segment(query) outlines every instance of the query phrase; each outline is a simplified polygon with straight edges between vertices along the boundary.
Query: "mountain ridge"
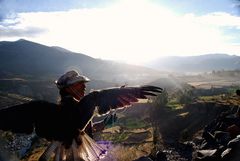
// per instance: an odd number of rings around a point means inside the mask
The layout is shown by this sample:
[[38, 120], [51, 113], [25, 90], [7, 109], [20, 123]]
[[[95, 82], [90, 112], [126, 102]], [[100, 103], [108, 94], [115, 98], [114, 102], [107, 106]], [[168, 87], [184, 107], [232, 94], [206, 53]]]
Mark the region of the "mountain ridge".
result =
[[218, 71], [219, 70], [233, 70], [240, 69], [240, 56], [220, 53], [211, 53], [213, 54], [209, 54], [194, 56], [168, 56], [156, 59], [152, 61], [145, 64], [145, 65], [154, 69], [159, 69], [168, 71], [173, 72], [209, 72], [214, 70]]
[[93, 78], [103, 80], [108, 78], [114, 81], [124, 78], [123, 82], [125, 82], [129, 75], [136, 78], [142, 75], [160, 75], [158, 71], [177, 72], [183, 73], [200, 72], [206, 72], [222, 70], [231, 70], [240, 69], [240, 57], [236, 55], [231, 55], [223, 53], [216, 53], [193, 56], [168, 56], [156, 59], [145, 64], [139, 65], [132, 65], [108, 60], [98, 59], [92, 57], [81, 53], [77, 53], [57, 46], [46, 46], [39, 43], [33, 42], [24, 39], [20, 39], [16, 41], [0, 41], [0, 63], [1, 73], [5, 72], [6, 73], [33, 75], [58, 75], [72, 68], [80, 70], [80, 72]]
[[1, 70], [0, 73], [6, 73], [14, 75], [33, 75], [39, 77], [46, 75], [51, 75], [56, 78], [58, 76], [71, 69], [77, 69], [81, 73], [86, 75], [93, 79], [104, 80], [121, 83], [130, 81], [136, 79], [144, 79], [146, 80], [151, 77], [156, 77], [159, 75], [159, 71], [156, 71], [147, 67], [143, 67], [134, 65], [125, 64], [107, 60], [97, 59], [91, 57], [83, 54], [69, 51], [60, 47], [51, 47], [47, 46], [37, 43], [22, 39], [12, 42], [5, 41], [0, 43], [0, 66]]

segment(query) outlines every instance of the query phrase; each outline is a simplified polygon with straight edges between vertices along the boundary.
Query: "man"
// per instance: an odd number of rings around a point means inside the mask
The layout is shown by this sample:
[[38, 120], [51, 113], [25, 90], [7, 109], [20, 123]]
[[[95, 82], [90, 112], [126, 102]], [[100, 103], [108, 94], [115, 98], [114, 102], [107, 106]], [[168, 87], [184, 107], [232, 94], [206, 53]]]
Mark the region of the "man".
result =
[[[66, 110], [66, 113], [74, 107], [81, 99], [85, 94], [86, 88], [86, 83], [90, 81], [91, 80], [87, 77], [83, 75], [80, 75], [77, 71], [73, 70], [72, 70], [70, 71], [69, 71], [64, 74], [57, 80], [55, 82], [57, 86], [60, 91], [59, 91], [61, 98], [60, 102], [60, 106]], [[93, 137], [93, 130], [95, 131], [99, 131], [104, 129], [105, 124], [107, 124], [106, 120], [107, 121], [111, 121], [107, 118], [105, 120], [94, 124], [94, 127], [92, 121], [88, 124], [85, 130], [86, 133], [91, 137]]]
[[[55, 153], [54, 160], [97, 160], [106, 154], [106, 150], [97, 144], [92, 138], [92, 125], [91, 121], [96, 114], [101, 115], [105, 115], [112, 111], [128, 107], [135, 103], [140, 99], [147, 99], [147, 96], [157, 96], [156, 93], [162, 93], [162, 88], [148, 85], [127, 87], [114, 87], [93, 91], [85, 95], [85, 90], [86, 88], [85, 83], [91, 81], [86, 77], [73, 70], [68, 72], [63, 75], [55, 82], [60, 91], [61, 100], [59, 104], [49, 102], [42, 100], [35, 100], [25, 103], [3, 109], [0, 110], [0, 130], [11, 131], [15, 133], [24, 133], [28, 134], [35, 132], [40, 137], [51, 141], [51, 143], [44, 152], [39, 159], [39, 161], [48, 161], [51, 157], [53, 153]], [[94, 129], [103, 129], [106, 121], [106, 120], [94, 125], [94, 127], [98, 126], [99, 127]]]

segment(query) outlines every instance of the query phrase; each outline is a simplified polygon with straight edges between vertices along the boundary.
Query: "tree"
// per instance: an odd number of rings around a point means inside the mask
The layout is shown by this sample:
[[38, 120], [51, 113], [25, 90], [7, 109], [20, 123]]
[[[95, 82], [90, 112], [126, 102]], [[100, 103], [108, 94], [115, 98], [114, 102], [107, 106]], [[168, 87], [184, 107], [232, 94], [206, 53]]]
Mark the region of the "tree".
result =
[[154, 101], [154, 104], [158, 107], [165, 107], [167, 105], [168, 101], [168, 94], [166, 90], [164, 89], [162, 92], [162, 94], [157, 96]]
[[189, 102], [193, 101], [194, 97], [193, 95], [193, 91], [191, 90], [182, 90], [184, 91], [180, 91], [179, 90], [177, 99], [179, 103], [184, 104], [191, 103]]

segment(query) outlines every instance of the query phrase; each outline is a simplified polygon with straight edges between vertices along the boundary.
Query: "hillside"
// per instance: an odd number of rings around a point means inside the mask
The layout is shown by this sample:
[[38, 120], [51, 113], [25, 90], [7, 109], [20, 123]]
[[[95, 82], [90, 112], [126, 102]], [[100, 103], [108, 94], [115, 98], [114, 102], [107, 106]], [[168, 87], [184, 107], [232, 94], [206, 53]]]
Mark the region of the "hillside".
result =
[[1, 78], [11, 77], [18, 75], [26, 77], [47, 78], [56, 78], [66, 71], [70, 69], [76, 69], [78, 70], [92, 79], [99, 80], [106, 80], [110, 82], [124, 83], [135, 82], [140, 82], [144, 81], [158, 77], [159, 72], [145, 67], [131, 65], [98, 59], [96, 59], [80, 53], [75, 53], [59, 47], [51, 47], [32, 42], [25, 40], [21, 39], [17, 41], [11, 42], [4, 41], [0, 42], [0, 68]]
[[231, 70], [240, 69], [240, 58], [239, 56], [223, 54], [205, 54], [207, 55], [191, 56], [185, 56], [179, 57], [175, 56], [163, 57], [152, 61], [147, 63], [146, 66], [151, 67], [155, 69], [159, 69], [168, 71], [177, 72], [186, 72], [184, 73], [191, 72], [207, 72], [215, 70]]

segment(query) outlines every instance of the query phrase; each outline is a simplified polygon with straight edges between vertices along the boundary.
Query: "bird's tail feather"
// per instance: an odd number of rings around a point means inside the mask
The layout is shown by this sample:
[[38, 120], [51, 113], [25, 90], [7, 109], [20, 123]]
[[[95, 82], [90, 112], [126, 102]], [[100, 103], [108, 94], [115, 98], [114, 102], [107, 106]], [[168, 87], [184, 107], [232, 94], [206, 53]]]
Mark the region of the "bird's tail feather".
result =
[[107, 151], [101, 146], [96, 143], [93, 139], [86, 134], [87, 133], [82, 132], [78, 137], [77, 140], [74, 139], [70, 148], [67, 148], [62, 144], [58, 142], [52, 142], [45, 151], [41, 157], [42, 158], [45, 160], [39, 160], [42, 161], [48, 161], [54, 152], [55, 153], [54, 160], [55, 161], [97, 161], [104, 157], [105, 156]]
[[56, 150], [59, 146], [61, 143], [57, 141], [53, 141], [47, 148], [44, 152], [39, 159], [39, 161], [48, 161], [51, 157], [54, 151], [56, 151]]
[[60, 145], [56, 150], [55, 154], [54, 161], [60, 161], [61, 159], [61, 151], [62, 149]]
[[80, 135], [82, 143], [80, 147], [79, 148], [79, 153], [80, 157], [84, 159], [86, 161], [96, 161], [100, 159], [105, 156], [107, 151], [102, 147], [99, 145], [90, 137], [85, 133], [81, 134]]

